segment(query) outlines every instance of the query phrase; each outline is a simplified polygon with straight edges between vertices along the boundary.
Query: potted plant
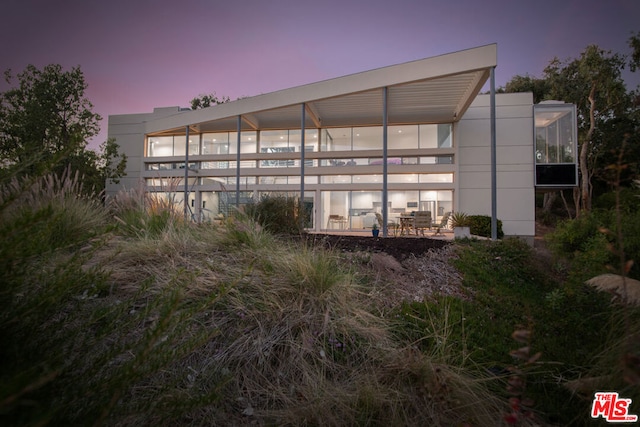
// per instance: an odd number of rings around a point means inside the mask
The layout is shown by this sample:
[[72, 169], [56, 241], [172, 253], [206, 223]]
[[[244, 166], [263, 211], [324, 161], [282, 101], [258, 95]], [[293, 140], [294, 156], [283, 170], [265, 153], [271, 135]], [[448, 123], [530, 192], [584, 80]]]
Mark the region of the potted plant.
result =
[[372, 226], [372, 233], [373, 237], [378, 237], [379, 233], [379, 231], [378, 224], [374, 222]]
[[462, 212], [453, 212], [451, 215], [451, 222], [454, 233], [454, 239], [471, 238], [470, 229], [468, 215]]

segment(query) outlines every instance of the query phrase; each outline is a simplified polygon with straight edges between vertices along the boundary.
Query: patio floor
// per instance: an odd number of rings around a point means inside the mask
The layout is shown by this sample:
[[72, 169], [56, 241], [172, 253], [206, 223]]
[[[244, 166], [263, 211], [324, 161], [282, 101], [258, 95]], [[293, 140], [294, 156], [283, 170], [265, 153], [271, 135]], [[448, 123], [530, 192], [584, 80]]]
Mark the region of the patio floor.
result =
[[[393, 230], [389, 230], [387, 238], [427, 238], [445, 240], [454, 240], [453, 230], [442, 230], [436, 236], [436, 229], [425, 231], [424, 236], [420, 234], [404, 234], [394, 233]], [[368, 236], [372, 236], [371, 229], [363, 230], [350, 230], [328, 229], [317, 231], [307, 231], [311, 234], [322, 234], [365, 237]], [[382, 231], [381, 229], [379, 236], [379, 238], [383, 238]]]

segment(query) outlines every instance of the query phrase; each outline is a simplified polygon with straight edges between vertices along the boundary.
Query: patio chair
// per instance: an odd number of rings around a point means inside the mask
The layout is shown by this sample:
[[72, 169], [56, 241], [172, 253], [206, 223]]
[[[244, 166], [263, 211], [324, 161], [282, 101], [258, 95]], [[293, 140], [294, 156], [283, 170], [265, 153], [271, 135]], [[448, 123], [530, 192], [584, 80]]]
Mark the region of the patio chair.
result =
[[414, 228], [417, 236], [419, 229], [423, 236], [425, 235], [424, 231], [430, 229], [432, 224], [431, 211], [416, 211], [414, 218]]
[[441, 219], [440, 223], [436, 226], [435, 225], [436, 231], [433, 236], [442, 235], [444, 234], [440, 231], [443, 229], [448, 229], [449, 227], [449, 221], [451, 214], [451, 212], [446, 212]]

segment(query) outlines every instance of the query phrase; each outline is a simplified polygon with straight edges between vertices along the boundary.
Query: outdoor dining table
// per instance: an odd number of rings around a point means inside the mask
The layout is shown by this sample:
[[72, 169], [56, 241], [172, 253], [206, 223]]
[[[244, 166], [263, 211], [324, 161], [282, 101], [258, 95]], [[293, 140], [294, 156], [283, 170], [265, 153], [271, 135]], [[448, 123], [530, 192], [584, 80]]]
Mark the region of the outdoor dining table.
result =
[[414, 217], [412, 216], [400, 216], [400, 235], [409, 234], [411, 234], [411, 230], [413, 229], [414, 225]]

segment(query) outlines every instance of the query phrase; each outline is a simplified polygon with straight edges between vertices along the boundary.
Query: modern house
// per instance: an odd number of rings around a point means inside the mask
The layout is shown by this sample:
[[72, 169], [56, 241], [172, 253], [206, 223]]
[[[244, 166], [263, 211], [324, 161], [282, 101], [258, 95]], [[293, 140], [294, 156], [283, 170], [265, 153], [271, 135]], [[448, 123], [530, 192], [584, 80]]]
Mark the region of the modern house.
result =
[[[357, 230], [371, 228], [378, 213], [386, 225], [411, 212], [430, 211], [435, 223], [450, 211], [487, 215], [502, 221], [504, 234], [532, 238], [535, 233], [535, 192], [577, 185], [575, 107], [561, 102], [534, 105], [532, 93], [495, 94], [494, 70], [497, 65], [497, 45], [486, 46], [373, 70], [195, 110], [179, 108], [157, 108], [149, 113], [110, 116], [108, 131], [128, 157], [126, 176], [116, 185], [107, 183], [108, 197], [121, 189], [146, 185], [147, 191], [158, 192], [183, 204], [186, 214], [196, 220], [208, 220], [265, 194], [284, 194], [302, 198], [312, 217], [306, 227], [316, 231], [339, 228]], [[491, 87], [489, 94], [479, 94], [488, 81]]]

